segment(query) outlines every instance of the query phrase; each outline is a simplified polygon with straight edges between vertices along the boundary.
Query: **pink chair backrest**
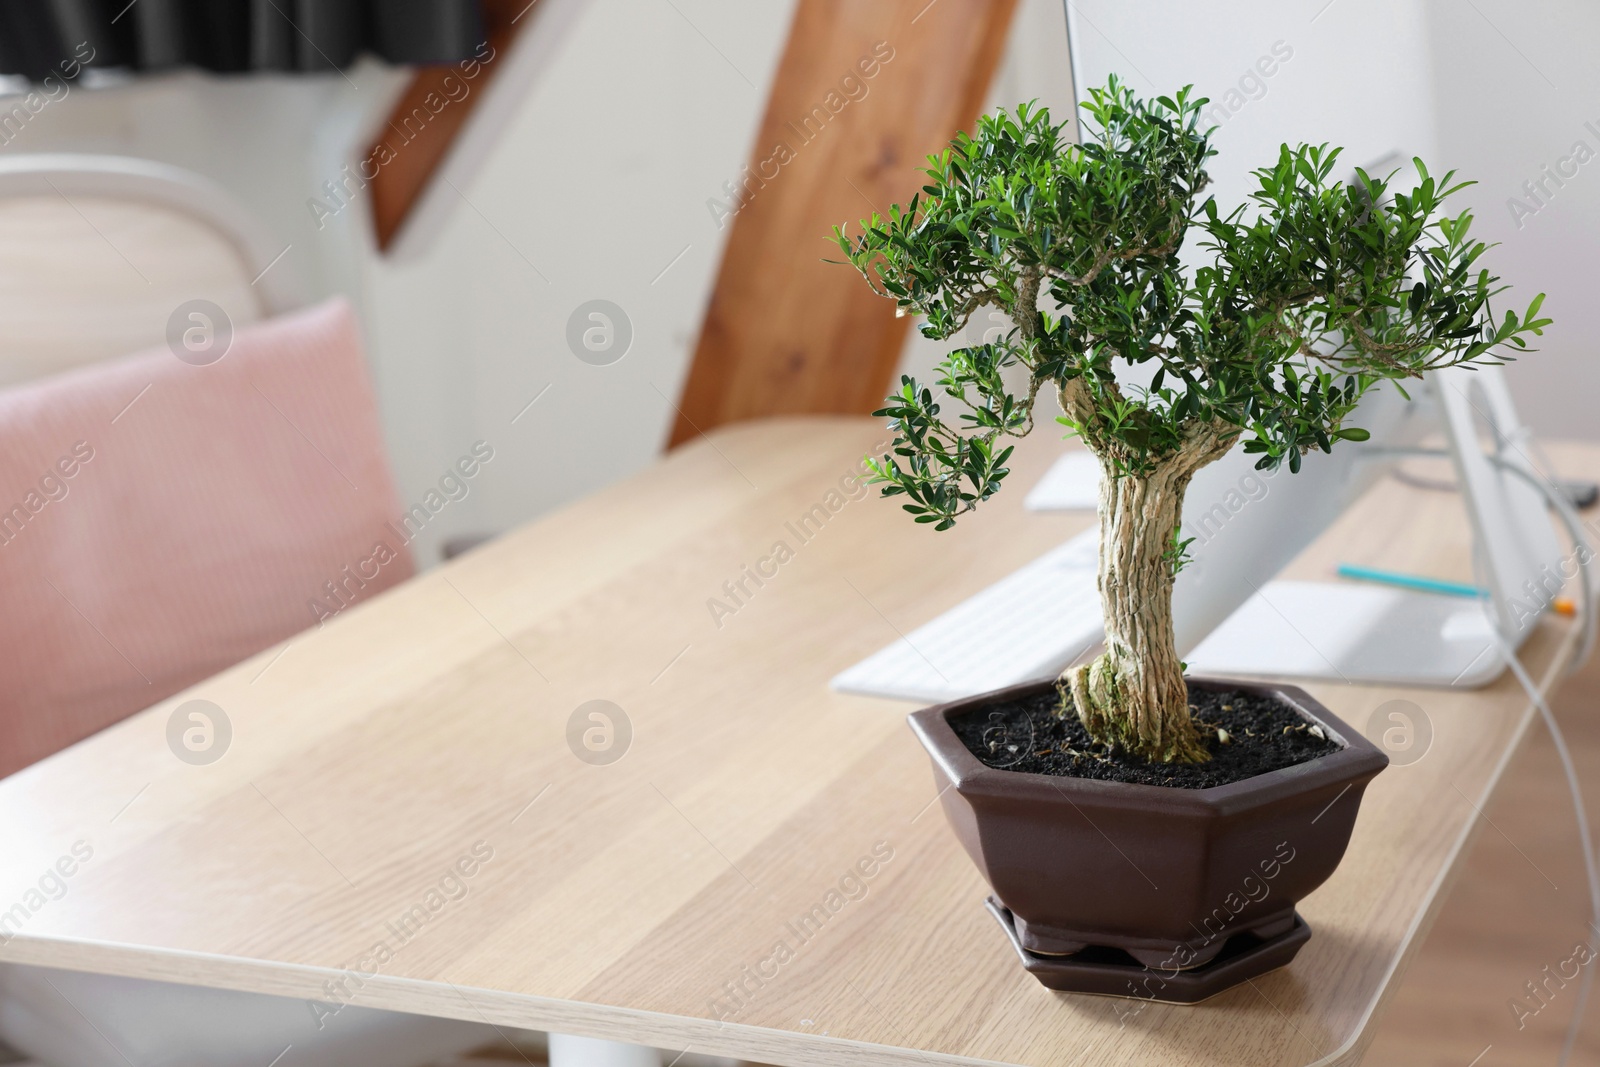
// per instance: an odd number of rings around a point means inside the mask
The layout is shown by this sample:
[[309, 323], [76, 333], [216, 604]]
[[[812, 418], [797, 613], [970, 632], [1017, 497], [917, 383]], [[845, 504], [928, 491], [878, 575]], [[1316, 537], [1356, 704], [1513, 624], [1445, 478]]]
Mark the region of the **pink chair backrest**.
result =
[[388, 524], [399, 512], [355, 318], [346, 301], [334, 301], [238, 330], [221, 360], [194, 366], [165, 348], [89, 367], [0, 392], [0, 776], [28, 765], [412, 575], [413, 565], [402, 534]]

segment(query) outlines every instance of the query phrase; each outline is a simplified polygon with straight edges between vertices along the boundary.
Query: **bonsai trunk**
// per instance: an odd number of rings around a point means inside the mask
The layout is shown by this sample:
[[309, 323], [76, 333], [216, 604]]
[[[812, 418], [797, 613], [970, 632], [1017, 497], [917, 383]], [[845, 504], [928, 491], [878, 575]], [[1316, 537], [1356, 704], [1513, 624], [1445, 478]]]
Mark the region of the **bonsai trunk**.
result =
[[1198, 438], [1142, 476], [1118, 475], [1113, 465], [1102, 456], [1098, 585], [1103, 603], [1106, 651], [1091, 663], [1069, 670], [1062, 678], [1084, 727], [1099, 743], [1118, 745], [1142, 759], [1163, 762], [1200, 762], [1210, 758], [1190, 719], [1184, 670], [1176, 652], [1172, 616], [1172, 591], [1175, 577], [1174, 538], [1179, 528], [1185, 491], [1195, 471], [1227, 451], [1233, 439]]

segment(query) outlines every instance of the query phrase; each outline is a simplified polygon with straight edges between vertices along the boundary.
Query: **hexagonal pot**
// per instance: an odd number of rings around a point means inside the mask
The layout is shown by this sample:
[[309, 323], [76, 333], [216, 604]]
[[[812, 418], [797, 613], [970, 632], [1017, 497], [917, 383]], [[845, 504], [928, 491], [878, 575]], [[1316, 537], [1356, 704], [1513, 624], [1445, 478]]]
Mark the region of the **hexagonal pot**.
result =
[[[1249, 692], [1285, 703], [1342, 747], [1329, 755], [1222, 786], [1193, 789], [1035, 774], [987, 767], [968, 750], [948, 721], [980, 707], [1032, 697], [1052, 687], [1050, 682], [1030, 683], [915, 712], [909, 722], [931, 756], [944, 812], [961, 843], [995, 892], [992, 904], [1029, 971], [1054, 988], [1192, 1002], [1289, 960], [1309, 935], [1293, 906], [1330, 877], [1345, 852], [1365, 785], [1389, 763], [1385, 755], [1296, 686], [1191, 678], [1191, 688]], [[1128, 970], [1155, 969], [1171, 977], [1155, 991], [1125, 992]]]

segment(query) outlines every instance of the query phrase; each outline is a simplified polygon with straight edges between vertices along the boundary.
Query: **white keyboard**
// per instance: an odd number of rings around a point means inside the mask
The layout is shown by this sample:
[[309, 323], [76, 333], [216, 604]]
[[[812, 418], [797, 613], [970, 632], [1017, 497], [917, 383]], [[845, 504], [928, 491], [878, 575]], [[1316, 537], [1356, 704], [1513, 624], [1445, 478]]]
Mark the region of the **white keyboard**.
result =
[[1103, 639], [1102, 612], [1096, 585], [1098, 531], [1092, 527], [831, 679], [833, 689], [872, 696], [940, 703], [1019, 683], [1053, 677]]

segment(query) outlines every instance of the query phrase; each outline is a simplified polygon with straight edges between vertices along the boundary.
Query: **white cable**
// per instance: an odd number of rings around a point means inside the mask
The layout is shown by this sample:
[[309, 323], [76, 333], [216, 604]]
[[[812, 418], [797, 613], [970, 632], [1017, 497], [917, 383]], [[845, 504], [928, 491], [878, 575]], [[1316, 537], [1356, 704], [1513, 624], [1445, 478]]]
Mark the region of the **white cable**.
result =
[[[1552, 710], [1494, 619], [1489, 630], [1502, 656], [1544, 721], [1562, 764], [1574, 810], [1586, 874], [1591, 912], [1590, 930], [1600, 937], [1600, 872], [1580, 783], [1570, 750]], [[1497, 468], [1514, 473], [1537, 489], [1560, 519], [1572, 541], [1579, 565], [1579, 605], [1581, 633], [1578, 646], [1566, 673], [1573, 673], [1586, 661], [1595, 646], [1597, 625], [1595, 585], [1589, 569], [1595, 555], [1581, 520], [1571, 502], [1550, 480], [1496, 454], [1488, 457]], [[1579, 1036], [1598, 961], [1591, 960], [1586, 966], [1578, 988], [1574, 1008], [1557, 1066], [1566, 1067]], [[1396, 459], [1411, 455], [1449, 455], [1445, 450], [1420, 449], [1376, 449], [1374, 453]], [[1475, 547], [1473, 561], [1479, 587], [1489, 588], [1481, 544]]]
[[[1499, 651], [1541, 716], [1551, 736], [1566, 777], [1575, 814], [1589, 892], [1591, 912], [1590, 930], [1600, 936], [1600, 868], [1597, 863], [1588, 817], [1576, 769], [1563, 733], [1546, 700], [1498, 626], [1491, 624], [1490, 631]], [[1500, 468], [1515, 471], [1540, 490], [1563, 521], [1575, 543], [1575, 549], [1588, 547], [1581, 525], [1572, 507], [1551, 484], [1533, 477], [1513, 464], [1499, 462]], [[1572, 1016], [1558, 1061], [1558, 1067], [1566, 1067], [1580, 1032], [1597, 962], [1591, 960], [1579, 984]], [[1586, 566], [1590, 557], [1580, 556], [1580, 583], [1583, 588], [1580, 610], [1584, 629], [1575, 663], [1580, 665], [1593, 643], [1595, 626], [1593, 585]], [[1480, 552], [1474, 552], [1474, 568], [1479, 572], [1480, 586], [1485, 568]]]
[[[1597, 866], [1586, 810], [1575, 767], [1563, 734], [1548, 704], [1512, 649], [1496, 628], [1491, 627], [1494, 638], [1513, 673], [1539, 711], [1555, 745], [1567, 779], [1576, 817], [1588, 883], [1591, 911], [1590, 929], [1600, 935], [1600, 870]], [[1596, 964], [1592, 959], [1586, 967], [1578, 989], [1572, 1017], [1557, 1067], [1566, 1067], [1580, 1031]]]

